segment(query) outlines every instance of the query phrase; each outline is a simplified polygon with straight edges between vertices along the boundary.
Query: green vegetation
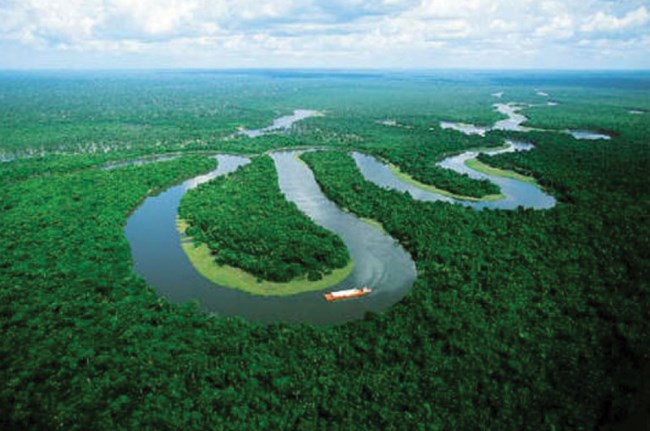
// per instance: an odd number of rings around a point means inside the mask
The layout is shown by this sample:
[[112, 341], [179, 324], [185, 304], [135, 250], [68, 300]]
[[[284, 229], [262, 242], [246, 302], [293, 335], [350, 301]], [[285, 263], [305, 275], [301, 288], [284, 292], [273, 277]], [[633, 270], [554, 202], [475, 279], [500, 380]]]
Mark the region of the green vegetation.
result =
[[[240, 153], [257, 153], [281, 146], [311, 145], [342, 145], [365, 150], [393, 162], [421, 182], [461, 195], [477, 197], [498, 193], [498, 188], [487, 181], [475, 181], [466, 176], [435, 166], [435, 160], [486, 143], [483, 139], [431, 127], [441, 120], [464, 120], [479, 123], [492, 123], [501, 116], [486, 108], [494, 101], [481, 87], [454, 83], [446, 79], [424, 82], [408, 80], [392, 84], [386, 81], [359, 80], [357, 87], [328, 77], [271, 79], [263, 73], [251, 73], [244, 81], [236, 74], [220, 73], [144, 72], [120, 72], [99, 78], [93, 74], [81, 72], [61, 76], [54, 74], [5, 74], [0, 81], [3, 121], [0, 125], [0, 136], [6, 137], [0, 152], [19, 155], [44, 152], [95, 153], [122, 151], [143, 151], [216, 150]], [[295, 125], [295, 138], [272, 136], [254, 139], [229, 138], [241, 125], [250, 128], [269, 126], [275, 117], [290, 113], [298, 106], [316, 106], [328, 114], [324, 117], [308, 119]], [[388, 127], [375, 122], [388, 115], [410, 128]], [[463, 94], [463, 103], [458, 103], [458, 94]], [[38, 112], [39, 121], [34, 121], [33, 112]]]
[[[502, 198], [498, 186], [486, 180], [472, 180], [469, 176], [436, 166], [435, 162], [443, 158], [462, 151], [472, 149], [470, 142], [478, 147], [478, 142], [473, 139], [465, 141], [464, 135], [455, 131], [439, 130], [427, 130], [425, 135], [420, 138], [429, 141], [425, 145], [414, 148], [410, 146], [405, 147], [401, 146], [376, 151], [390, 162], [391, 169], [404, 180], [418, 187], [426, 189], [452, 197], [469, 200], [496, 200]], [[451, 144], [443, 151], [445, 139]], [[486, 145], [482, 141], [481, 146]]]
[[[216, 73], [159, 74], [138, 78], [123, 76], [0, 75], [0, 145], [5, 153], [61, 149], [68, 152], [101, 144], [112, 150], [109, 154], [55, 155], [0, 164], [0, 424], [3, 429], [105, 430], [126, 429], [240, 430], [271, 429], [596, 429], [623, 419], [649, 402], [650, 312], [650, 164], [648, 115], [628, 115], [624, 107], [650, 108], [647, 73], [614, 75], [461, 74], [352, 78], [321, 76], [253, 76], [248, 79]], [[383, 313], [335, 327], [256, 323], [200, 313], [191, 305], [172, 305], [134, 274], [131, 253], [123, 232], [125, 220], [147, 194], [212, 168], [214, 161], [196, 156], [104, 172], [96, 167], [135, 151], [156, 153], [171, 149], [221, 150], [254, 153], [296, 145], [326, 145], [343, 151], [305, 154], [324, 192], [341, 207], [378, 222], [415, 258], [419, 276], [408, 296]], [[491, 124], [497, 116], [489, 109], [492, 91], [505, 91], [504, 99], [536, 103], [532, 88], [544, 88], [560, 106], [528, 109], [532, 126], [555, 128], [604, 128], [616, 133], [612, 141], [579, 141], [563, 134], [490, 132], [486, 139], [497, 146], [507, 137], [532, 141], [536, 150], [490, 157], [489, 165], [533, 177], [560, 201], [553, 210], [478, 211], [439, 202], [427, 204], [365, 182], [347, 153], [351, 148], [390, 160], [421, 182], [428, 182], [414, 171], [428, 169], [441, 157], [483, 145], [483, 140], [429, 128], [442, 119]], [[327, 110], [327, 117], [308, 120], [289, 135], [219, 141], [238, 125], [266, 126], [273, 117], [298, 106]], [[375, 119], [393, 118], [411, 129], [377, 126]], [[422, 155], [422, 169], [399, 159], [411, 153]], [[474, 183], [459, 175], [452, 182]]]
[[[183, 240], [181, 245], [193, 265], [201, 275], [213, 282], [220, 285], [238, 289], [254, 295], [269, 296], [285, 296], [312, 291], [318, 291], [334, 285], [342, 281], [349, 276], [354, 268], [354, 263], [351, 259], [345, 267], [333, 270], [328, 274], [315, 281], [309, 280], [306, 276], [286, 282], [272, 282], [265, 280], [261, 280], [257, 277], [241, 269], [232, 266], [215, 264], [214, 255], [206, 244], [201, 243], [197, 244], [190, 236]], [[185, 232], [187, 225], [184, 220], [178, 220], [178, 228], [181, 233]]]
[[532, 184], [536, 184], [536, 180], [534, 178], [522, 175], [515, 172], [501, 169], [495, 168], [484, 163], [476, 158], [472, 158], [465, 161], [465, 165], [470, 168], [483, 173], [494, 176], [497, 176], [514, 179], [519, 181], [526, 182]]
[[[188, 225], [186, 232], [196, 242], [206, 244], [211, 251], [217, 264], [240, 268], [261, 280], [280, 282], [295, 281], [290, 287], [296, 293], [302, 285], [305, 290], [313, 290], [325, 284], [311, 285], [300, 282], [306, 277], [310, 281], [320, 280], [334, 269], [345, 269], [334, 274], [330, 280], [338, 280], [351, 270], [349, 254], [345, 245], [339, 237], [314, 223], [298, 209], [294, 203], [287, 202], [279, 188], [274, 164], [268, 155], [253, 159], [251, 164], [228, 176], [216, 179], [188, 192], [183, 198], [178, 214]], [[211, 277], [236, 281], [236, 286], [248, 291], [260, 292], [264, 286], [256, 287], [250, 283], [254, 277], [246, 278], [241, 274], [224, 270], [211, 273]], [[275, 291], [278, 286], [268, 285]]]
[[419, 188], [453, 198], [471, 201], [495, 201], [504, 198], [504, 194], [496, 194], [486, 195], [479, 198], [470, 196], [457, 195], [446, 190], [440, 189], [434, 186], [433, 186], [419, 182], [409, 175], [403, 172], [396, 166], [392, 164], [389, 164], [389, 169], [398, 177], [407, 183], [411, 184]]
[[[609, 190], [603, 191], [603, 179], [592, 185], [576, 173], [576, 161], [562, 155], [566, 151], [591, 153], [588, 143], [577, 143], [570, 149], [559, 143], [567, 138], [543, 136], [547, 144], [538, 143], [538, 155], [519, 153], [506, 155], [524, 160], [549, 183], [562, 183], [565, 198], [574, 202], [550, 211], [476, 212], [449, 205], [411, 201], [407, 196], [384, 190], [364, 181], [350, 157], [343, 153], [310, 153], [303, 156], [314, 171], [324, 192], [339, 204], [364, 217], [376, 218], [410, 250], [417, 262], [420, 276], [408, 298], [372, 324], [388, 328], [399, 322], [400, 327], [417, 327], [414, 335], [390, 343], [390, 352], [414, 351], [409, 343], [418, 343], [418, 356], [402, 366], [430, 370], [418, 396], [442, 413], [454, 408], [454, 428], [472, 428], [469, 412], [488, 429], [519, 429], [528, 427], [532, 421], [543, 426], [553, 424], [579, 424], [587, 429], [595, 426], [601, 414], [611, 418], [630, 408], [630, 392], [646, 390], [629, 378], [642, 372], [638, 365], [648, 350], [648, 314], [644, 306], [650, 287], [647, 283], [648, 260], [640, 250], [647, 249], [648, 227], [636, 197], [648, 193], [647, 182], [640, 174], [615, 183], [616, 174], [609, 170]], [[601, 176], [602, 157], [580, 158], [581, 175]], [[610, 156], [608, 166], [615, 172], [627, 172], [630, 154]], [[465, 395], [463, 402], [448, 398], [444, 389], [454, 386]], [[488, 413], [495, 399], [499, 400], [499, 412]], [[362, 374], [371, 381], [375, 370], [365, 369]], [[424, 405], [417, 415], [424, 421], [428, 410]], [[472, 411], [460, 407], [466, 404], [483, 406]], [[379, 354], [383, 359], [390, 355], [385, 346]], [[388, 368], [377, 372], [377, 379], [389, 372]], [[609, 399], [605, 412], [598, 406]], [[425, 321], [436, 325], [416, 326]], [[635, 163], [634, 171], [644, 165]]]

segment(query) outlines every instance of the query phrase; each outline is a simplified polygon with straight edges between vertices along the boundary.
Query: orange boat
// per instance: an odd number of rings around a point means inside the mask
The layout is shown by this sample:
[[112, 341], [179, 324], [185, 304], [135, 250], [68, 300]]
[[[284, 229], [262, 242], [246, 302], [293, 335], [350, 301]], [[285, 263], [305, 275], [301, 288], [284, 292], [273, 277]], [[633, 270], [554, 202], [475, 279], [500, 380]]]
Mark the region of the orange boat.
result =
[[353, 289], [337, 291], [324, 294], [324, 298], [328, 301], [334, 301], [351, 298], [363, 296], [372, 292], [372, 289], [367, 286], [360, 289]]

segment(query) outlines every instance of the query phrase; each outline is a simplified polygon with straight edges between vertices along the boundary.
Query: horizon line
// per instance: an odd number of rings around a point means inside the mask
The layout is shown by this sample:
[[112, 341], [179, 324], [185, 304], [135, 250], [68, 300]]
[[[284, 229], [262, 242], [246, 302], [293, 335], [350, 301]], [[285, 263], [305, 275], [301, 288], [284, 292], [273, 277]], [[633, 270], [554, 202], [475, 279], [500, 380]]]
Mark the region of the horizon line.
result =
[[517, 67], [511, 68], [507, 67], [501, 68], [447, 67], [425, 67], [401, 68], [379, 67], [375, 68], [369, 67], [292, 67], [262, 66], [260, 67], [122, 67], [116, 68], [96, 67], [34, 67], [30, 68], [12, 67], [0, 67], [0, 73], [5, 72], [88, 72], [92, 71], [103, 72], [126, 72], [149, 71], [254, 71], [262, 72], [267, 71], [290, 71], [313, 72], [323, 71], [334, 72], [428, 72], [451, 71], [476, 72], [650, 72], [650, 68], [559, 68]]

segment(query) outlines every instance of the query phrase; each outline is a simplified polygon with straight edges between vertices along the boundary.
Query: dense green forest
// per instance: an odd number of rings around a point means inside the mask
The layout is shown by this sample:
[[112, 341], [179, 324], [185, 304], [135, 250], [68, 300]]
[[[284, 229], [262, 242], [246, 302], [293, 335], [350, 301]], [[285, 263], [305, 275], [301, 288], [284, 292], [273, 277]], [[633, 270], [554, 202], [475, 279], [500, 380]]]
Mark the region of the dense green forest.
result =
[[[354, 117], [342, 118], [332, 115], [318, 120], [319, 124], [325, 124], [328, 130], [342, 130], [336, 134], [344, 137], [343, 128], [356, 136], [356, 140], [348, 138], [344, 146], [351, 149], [370, 152], [388, 162], [392, 163], [422, 183], [429, 184], [458, 195], [479, 198], [500, 193], [498, 187], [487, 180], [472, 180], [468, 176], [436, 166], [435, 162], [447, 156], [453, 155], [472, 148], [501, 146], [503, 142], [490, 136], [486, 139], [478, 136], [467, 136], [452, 130], [443, 130], [437, 125], [415, 123], [406, 127], [394, 127], [376, 124], [370, 119], [363, 120]], [[318, 131], [304, 131], [304, 137], [314, 143], [322, 139], [331, 145], [327, 135], [321, 136]]]
[[[574, 74], [454, 73], [399, 75], [282, 75], [272, 72], [244, 76], [240, 73], [6, 74], [0, 75], [0, 148], [6, 157], [42, 156], [0, 163], [0, 428], [5, 429], [236, 429], [593, 429], [626, 420], [650, 404], [650, 306], [650, 176], [650, 116], [627, 114], [629, 108], [649, 109], [650, 76], [643, 74], [580, 76]], [[169, 151], [204, 150], [259, 154], [275, 147], [328, 146], [335, 150], [303, 155], [325, 193], [342, 208], [377, 221], [410, 252], [417, 264], [418, 278], [408, 296], [384, 312], [338, 326], [276, 323], [267, 325], [198, 312], [195, 304], [172, 305], [136, 274], [123, 228], [127, 218], [142, 200], [165, 187], [214, 168], [214, 161], [201, 155], [107, 171], [98, 168], [110, 161]], [[477, 211], [450, 204], [417, 202], [405, 194], [384, 190], [364, 180], [348, 153], [354, 148], [393, 162], [414, 177], [438, 185], [437, 159], [475, 146], [500, 145], [506, 136], [534, 142], [535, 151], [479, 157], [490, 165], [534, 176], [560, 202], [553, 210]], [[615, 135], [611, 141], [580, 141], [562, 134], [490, 132], [485, 140], [436, 128], [440, 120], [490, 124], [500, 117], [490, 107], [493, 91], [504, 91], [507, 100], [540, 103], [532, 88], [544, 88], [560, 105], [527, 109], [531, 125], [561, 130], [568, 127], [602, 129]], [[257, 188], [238, 190], [247, 205], [224, 217], [265, 209], [251, 197], [264, 192], [276, 203], [275, 179], [270, 159], [259, 156], [249, 169], [191, 192], [183, 206], [202, 193], [219, 194], [221, 186], [236, 188], [247, 177]], [[229, 136], [238, 126], [261, 127], [298, 107], [323, 109], [327, 116], [300, 122], [292, 133], [249, 139]], [[454, 174], [444, 186], [473, 196], [491, 192], [491, 186]], [[390, 117], [411, 128], [385, 126], [376, 122]], [[197, 203], [218, 211], [218, 203], [197, 198]]]
[[185, 195], [179, 210], [179, 216], [189, 224], [186, 233], [198, 242], [207, 244], [213, 254], [215, 263], [238, 267], [266, 280], [284, 282], [306, 275], [312, 281], [320, 279], [334, 269], [343, 267], [351, 260], [344, 243], [338, 236], [315, 224], [291, 202], [286, 201], [278, 185], [277, 174], [271, 157], [263, 156], [254, 159], [251, 164], [226, 177], [219, 178], [193, 189]]
[[[393, 318], [402, 325], [424, 321], [436, 323], [425, 330], [418, 325], [417, 351], [425, 358], [455, 356], [454, 375], [436, 374], [435, 382], [459, 383], [463, 394], [501, 418], [481, 417], [481, 423], [492, 429], [543, 428], [553, 423], [590, 428], [605, 417], [626, 409], [630, 391], [648, 391], [634, 376], [648, 370], [648, 285], [650, 265], [647, 256], [649, 230], [647, 180], [640, 176], [617, 186], [611, 183], [606, 193], [597, 182], [585, 187], [585, 178], [576, 178], [575, 167], [583, 162], [561, 157], [563, 150], [555, 141], [536, 149], [542, 155], [526, 159], [548, 184], [562, 182], [567, 202], [552, 212], [519, 211], [509, 212], [488, 211], [481, 214], [453, 206], [412, 202], [407, 196], [383, 190], [364, 181], [350, 158], [343, 153], [310, 153], [303, 156], [313, 169], [324, 191], [335, 201], [362, 216], [377, 219], [414, 254], [421, 274], [419, 290], [417, 286]], [[622, 174], [628, 167], [629, 154], [608, 162], [609, 169]], [[595, 157], [584, 161], [596, 177], [603, 161]], [[509, 422], [518, 412], [538, 411], [539, 416], [527, 415], [527, 422]], [[429, 394], [435, 405], [447, 405], [442, 395]], [[591, 152], [587, 144], [572, 143], [575, 151]], [[564, 161], [546, 168], [545, 157]], [[417, 320], [399, 313], [417, 309]], [[643, 195], [645, 209], [641, 210], [636, 199]], [[471, 422], [460, 422], [456, 426], [471, 428]], [[457, 374], [456, 365], [466, 370]]]

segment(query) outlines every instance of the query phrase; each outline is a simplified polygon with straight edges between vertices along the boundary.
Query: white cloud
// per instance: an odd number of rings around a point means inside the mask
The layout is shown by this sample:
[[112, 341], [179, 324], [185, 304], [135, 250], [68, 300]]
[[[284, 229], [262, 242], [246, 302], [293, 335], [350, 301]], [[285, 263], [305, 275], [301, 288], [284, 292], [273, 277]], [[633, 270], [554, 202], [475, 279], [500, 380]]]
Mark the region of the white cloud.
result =
[[413, 12], [416, 15], [426, 18], [455, 18], [464, 17], [479, 12], [487, 14], [493, 13], [498, 6], [498, 2], [486, 0], [422, 0], [420, 4]]
[[108, 6], [106, 12], [106, 20], [111, 19], [112, 26], [119, 22], [128, 22], [145, 34], [154, 35], [160, 35], [172, 33], [177, 30], [183, 22], [192, 22], [199, 5], [197, 1], [167, 0], [113, 0]]
[[495, 19], [490, 22], [489, 27], [492, 30], [500, 32], [511, 32], [517, 30], [518, 26], [516, 22], [509, 21], [505, 21], [502, 19]]
[[555, 39], [565, 39], [574, 35], [574, 21], [569, 15], [565, 14], [553, 18], [550, 23], [547, 24], [536, 29], [534, 35], [537, 37]]
[[49, 38], [71, 40], [80, 40], [91, 36], [94, 28], [102, 18], [103, 8], [101, 1], [92, 1], [72, 0], [65, 2], [41, 0], [26, 0], [22, 2], [11, 1], [2, 9], [3, 23], [3, 30], [10, 32], [20, 32], [29, 31], [37, 38]]
[[601, 12], [599, 12], [586, 19], [586, 23], [582, 25], [581, 30], [585, 32], [606, 31], [617, 31], [642, 26], [650, 21], [650, 15], [644, 5], [637, 9], [629, 12], [621, 18]]
[[[185, 65], [195, 60], [205, 67], [236, 66], [244, 64], [283, 66], [285, 59], [297, 59], [290, 66], [435, 66], [521, 66], [523, 61], [536, 66], [553, 65], [553, 58], [587, 59], [595, 52], [596, 40], [607, 40], [607, 32], [616, 32], [610, 37], [627, 42], [615, 44], [627, 58], [641, 58], [646, 47], [650, 12], [637, 0], [518, 0], [328, 0], [191, 0], [0, 0], [0, 44], [13, 43], [49, 58], [62, 50], [83, 62], [84, 53], [106, 53], [110, 55], [145, 53], [142, 62], [158, 59], [161, 63]], [[11, 60], [0, 58], [0, 67]]]

